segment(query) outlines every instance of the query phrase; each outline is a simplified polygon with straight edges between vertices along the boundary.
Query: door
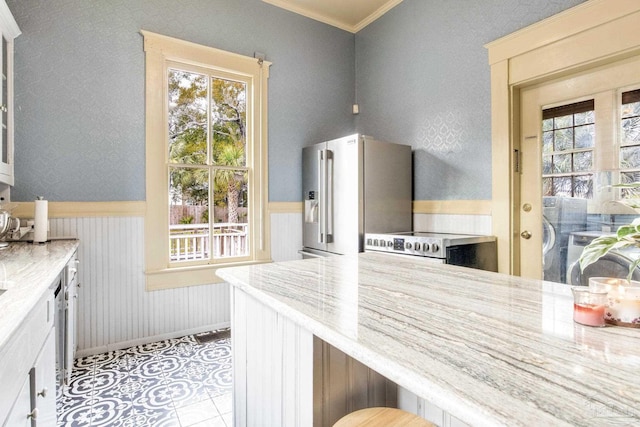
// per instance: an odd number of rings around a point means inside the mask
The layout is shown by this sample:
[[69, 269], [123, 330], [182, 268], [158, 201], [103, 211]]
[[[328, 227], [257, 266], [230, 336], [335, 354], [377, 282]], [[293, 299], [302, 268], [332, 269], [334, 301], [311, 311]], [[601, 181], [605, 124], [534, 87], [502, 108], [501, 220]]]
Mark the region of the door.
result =
[[363, 176], [362, 172], [363, 158], [363, 143], [359, 135], [353, 135], [327, 142], [326, 183], [327, 192], [326, 203], [326, 230], [328, 238], [327, 251], [338, 254], [353, 254], [360, 252], [360, 232], [362, 220], [362, 200]]
[[324, 218], [321, 211], [321, 202], [324, 197], [324, 189], [322, 183], [324, 178], [323, 163], [322, 157], [326, 148], [326, 144], [323, 143], [303, 148], [302, 157], [303, 169], [302, 183], [303, 189], [304, 210], [303, 227], [303, 247], [324, 251], [328, 250], [324, 235], [323, 224]]
[[615, 201], [622, 196], [611, 184], [633, 180], [640, 169], [640, 163], [634, 156], [640, 157], [632, 141], [624, 141], [622, 127], [624, 120], [622, 112], [624, 94], [637, 92], [640, 87], [640, 58], [631, 58], [626, 60], [575, 75], [522, 89], [520, 98], [521, 112], [519, 150], [521, 154], [520, 164], [519, 189], [516, 219], [519, 223], [517, 242], [514, 246], [519, 249], [519, 266], [521, 276], [567, 283], [567, 271], [574, 260], [570, 257], [572, 237], [587, 230], [596, 234], [615, 231], [616, 225], [614, 217], [631, 213]]

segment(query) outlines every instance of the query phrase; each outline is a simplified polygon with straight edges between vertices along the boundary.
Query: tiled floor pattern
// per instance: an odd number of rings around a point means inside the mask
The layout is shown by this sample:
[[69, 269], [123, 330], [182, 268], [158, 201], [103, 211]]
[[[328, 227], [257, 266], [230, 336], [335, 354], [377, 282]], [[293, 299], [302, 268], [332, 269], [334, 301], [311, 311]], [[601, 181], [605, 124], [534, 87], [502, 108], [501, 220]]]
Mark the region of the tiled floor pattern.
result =
[[59, 388], [57, 398], [58, 426], [73, 427], [121, 426], [134, 427], [174, 427], [203, 426], [227, 427], [232, 425], [231, 376], [231, 349], [230, 338], [225, 337], [200, 345], [192, 335], [78, 359], [75, 361], [71, 383], [63, 390]]

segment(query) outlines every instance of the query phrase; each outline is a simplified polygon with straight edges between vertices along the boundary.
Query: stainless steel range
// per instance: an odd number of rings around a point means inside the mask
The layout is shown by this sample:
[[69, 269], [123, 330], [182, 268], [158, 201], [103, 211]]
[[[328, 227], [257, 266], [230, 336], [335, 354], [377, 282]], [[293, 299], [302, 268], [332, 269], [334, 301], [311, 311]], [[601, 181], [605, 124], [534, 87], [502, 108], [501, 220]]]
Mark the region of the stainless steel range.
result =
[[457, 234], [422, 232], [385, 233], [365, 233], [365, 251], [376, 251], [395, 254], [419, 256], [432, 261], [491, 271], [497, 271], [497, 245], [495, 236], [465, 235]]

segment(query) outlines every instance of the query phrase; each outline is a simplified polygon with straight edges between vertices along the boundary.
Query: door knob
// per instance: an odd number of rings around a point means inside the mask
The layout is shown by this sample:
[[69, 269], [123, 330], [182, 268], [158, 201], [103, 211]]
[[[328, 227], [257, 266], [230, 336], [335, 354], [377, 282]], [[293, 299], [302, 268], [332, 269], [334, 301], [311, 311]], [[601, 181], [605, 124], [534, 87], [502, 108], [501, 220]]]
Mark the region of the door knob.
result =
[[526, 230], [521, 233], [521, 237], [528, 240], [529, 239], [533, 236], [532, 235], [528, 230], [527, 232]]

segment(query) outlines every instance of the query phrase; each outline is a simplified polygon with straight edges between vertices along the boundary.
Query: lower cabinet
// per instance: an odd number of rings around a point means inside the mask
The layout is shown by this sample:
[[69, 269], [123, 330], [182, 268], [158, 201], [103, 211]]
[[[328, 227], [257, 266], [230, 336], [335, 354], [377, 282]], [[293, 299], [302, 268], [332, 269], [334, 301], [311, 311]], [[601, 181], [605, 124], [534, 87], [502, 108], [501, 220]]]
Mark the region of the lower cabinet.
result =
[[36, 426], [56, 426], [56, 383], [55, 360], [55, 330], [52, 328], [35, 364], [30, 373], [32, 410], [37, 408]]
[[26, 376], [17, 399], [9, 414], [5, 426], [10, 427], [31, 427], [38, 426], [47, 427], [56, 425], [55, 354], [55, 335], [52, 327], [34, 366]]
[[7, 427], [31, 427], [31, 422], [30, 377], [26, 376], [17, 399], [4, 425]]
[[41, 300], [27, 318], [26, 322], [0, 351], [0, 360], [4, 361], [0, 369], [0, 425], [7, 427], [48, 427], [56, 425], [56, 384], [55, 361], [55, 332], [53, 324], [54, 304], [53, 292]]

